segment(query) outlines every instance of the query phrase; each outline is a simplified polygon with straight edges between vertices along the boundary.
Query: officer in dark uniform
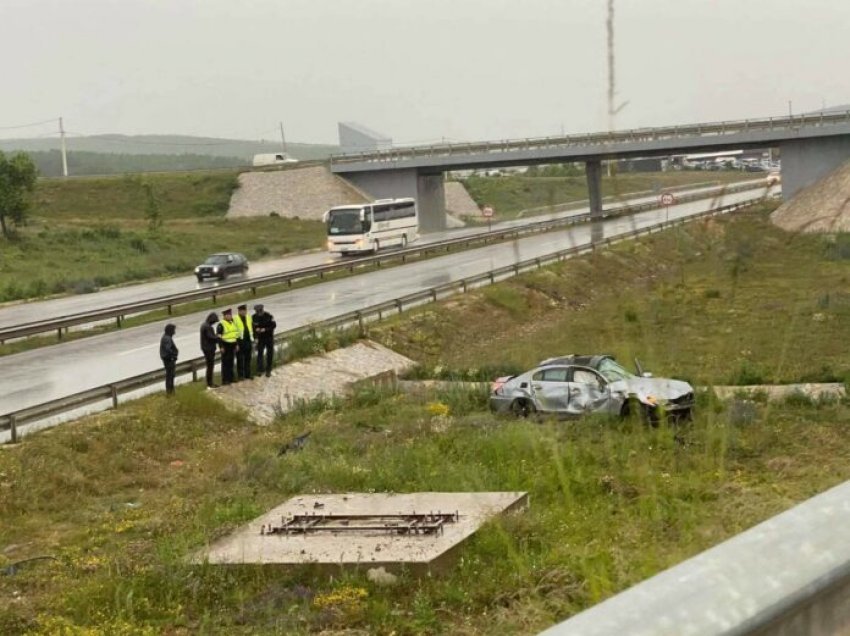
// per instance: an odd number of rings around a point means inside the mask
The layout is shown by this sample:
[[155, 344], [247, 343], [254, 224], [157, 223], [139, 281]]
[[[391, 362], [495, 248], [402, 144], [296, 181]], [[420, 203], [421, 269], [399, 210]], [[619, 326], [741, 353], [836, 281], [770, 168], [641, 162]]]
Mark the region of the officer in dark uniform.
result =
[[200, 347], [205, 358], [206, 370], [206, 383], [208, 388], [215, 388], [214, 379], [214, 372], [215, 354], [221, 340], [221, 337], [216, 333], [215, 324], [219, 322], [219, 318], [215, 312], [211, 312], [200, 326]]
[[222, 384], [226, 385], [234, 382], [234, 362], [239, 342], [239, 329], [233, 319], [232, 310], [228, 308], [222, 312], [222, 320], [218, 325], [216, 332], [220, 337], [221, 361], [221, 368]]
[[239, 340], [236, 357], [237, 374], [240, 379], [245, 379], [252, 380], [253, 325], [251, 316], [247, 315], [247, 305], [244, 304], [237, 307], [238, 313], [234, 320], [239, 330]]
[[252, 318], [255, 339], [257, 343], [257, 372], [260, 374], [265, 373], [266, 377], [270, 377], [274, 358], [274, 331], [276, 327], [276, 323], [272, 314], [265, 311], [263, 304], [256, 304], [254, 307], [255, 312]]
[[176, 364], [178, 356], [178, 349], [173, 341], [173, 337], [176, 332], [176, 326], [170, 323], [165, 326], [163, 335], [160, 344], [160, 355], [165, 371], [165, 379], [166, 393], [169, 395], [173, 394], [175, 390], [174, 385], [176, 368]]

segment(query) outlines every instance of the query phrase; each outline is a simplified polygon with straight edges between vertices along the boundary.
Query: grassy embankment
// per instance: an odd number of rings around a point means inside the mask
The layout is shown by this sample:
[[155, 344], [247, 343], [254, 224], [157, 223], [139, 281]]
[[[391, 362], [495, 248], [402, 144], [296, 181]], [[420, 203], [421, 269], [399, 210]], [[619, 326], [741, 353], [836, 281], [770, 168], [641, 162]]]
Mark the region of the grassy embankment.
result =
[[[501, 177], [487, 177], [475, 176], [462, 180], [468, 191], [478, 205], [490, 205], [494, 207], [497, 220], [515, 218], [519, 212], [531, 208], [545, 208], [568, 202], [585, 200], [588, 196], [585, 176], [552, 177], [513, 175]], [[652, 191], [664, 188], [700, 183], [731, 183], [759, 178], [759, 174], [736, 171], [671, 171], [658, 173], [625, 173], [602, 177], [602, 196], [624, 196], [630, 193]], [[546, 209], [540, 209], [537, 213], [545, 213]]]
[[[745, 402], [721, 405], [704, 396], [692, 426], [675, 430], [593, 419], [570, 423], [499, 420], [486, 411], [484, 395], [456, 392], [420, 398], [364, 389], [342, 402], [310, 404], [264, 428], [254, 427], [195, 387], [180, 388], [175, 400], [157, 396], [36, 436], [0, 454], [0, 564], [47, 553], [59, 560], [23, 564], [15, 575], [0, 578], [0, 633], [91, 634], [170, 633], [296, 634], [309, 632], [494, 634], [533, 633], [850, 476], [850, 402], [814, 404], [800, 397], [779, 405]], [[700, 381], [822, 378], [847, 371], [838, 346], [850, 337], [850, 298], [846, 295], [850, 248], [847, 238], [790, 237], [768, 226], [763, 212], [699, 223], [545, 269], [427, 308], [374, 330], [372, 335], [424, 361], [478, 376], [482, 367], [528, 364], [554, 352], [607, 350], [625, 358], [639, 352], [658, 374], [683, 374]], [[462, 559], [446, 573], [418, 580], [404, 575], [395, 587], [376, 587], [361, 573], [342, 573], [330, 579], [315, 572], [185, 565], [187, 554], [298, 492], [466, 490], [529, 490], [531, 509], [487, 525], [462, 551]], [[307, 429], [313, 433], [302, 452], [277, 457], [279, 445]]]
[[[11, 242], [0, 237], [0, 302], [60, 293], [86, 293], [104, 286], [165, 276], [187, 274], [210, 253], [226, 250], [243, 252], [252, 260], [320, 246], [324, 232], [320, 222], [278, 218], [224, 219], [231, 195], [237, 186], [236, 171], [214, 173], [40, 181], [35, 194], [31, 221]], [[150, 231], [143, 183], [151, 184], [157, 198], [162, 225], [157, 231]]]

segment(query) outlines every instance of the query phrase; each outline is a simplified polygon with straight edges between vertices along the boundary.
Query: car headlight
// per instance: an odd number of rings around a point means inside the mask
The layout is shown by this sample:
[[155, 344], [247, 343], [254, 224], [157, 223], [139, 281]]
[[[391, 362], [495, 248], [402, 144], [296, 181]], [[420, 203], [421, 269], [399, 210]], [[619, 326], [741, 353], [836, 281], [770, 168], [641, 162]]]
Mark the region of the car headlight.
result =
[[214, 266], [212, 269], [212, 270], [214, 273], [218, 273], [219, 269], [218, 266]]
[[195, 273], [199, 273], [200, 269], [200, 267], [196, 267], [194, 270]]

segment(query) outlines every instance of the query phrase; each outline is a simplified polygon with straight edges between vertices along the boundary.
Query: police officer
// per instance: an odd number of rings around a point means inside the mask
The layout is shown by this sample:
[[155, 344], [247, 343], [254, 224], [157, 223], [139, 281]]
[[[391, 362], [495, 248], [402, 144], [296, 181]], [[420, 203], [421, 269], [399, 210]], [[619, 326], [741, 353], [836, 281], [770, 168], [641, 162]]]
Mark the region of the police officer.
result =
[[216, 332], [214, 325], [219, 322], [219, 318], [215, 312], [211, 312], [200, 326], [200, 347], [205, 358], [206, 370], [206, 382], [208, 388], [215, 388], [214, 380], [214, 368], [215, 354], [221, 340], [221, 338]]
[[257, 370], [258, 374], [265, 373], [266, 377], [270, 377], [274, 358], [274, 331], [276, 327], [276, 323], [273, 316], [264, 310], [263, 304], [256, 304], [254, 307], [255, 312], [252, 318], [255, 339], [257, 343]]
[[167, 396], [174, 393], [174, 385], [177, 357], [178, 359], [178, 349], [173, 341], [173, 337], [176, 331], [176, 326], [170, 323], [165, 326], [163, 335], [160, 344], [160, 357], [163, 363], [165, 371], [165, 383]]
[[237, 353], [239, 337], [239, 329], [233, 319], [232, 310], [228, 308], [222, 312], [222, 320], [218, 325], [216, 332], [220, 337], [221, 363], [221, 368], [222, 384], [226, 385], [234, 382], [234, 360]]
[[247, 305], [243, 304], [237, 307], [238, 313], [234, 321], [239, 330], [239, 342], [236, 357], [237, 372], [240, 379], [245, 379], [252, 380], [252, 368], [253, 330], [252, 318], [247, 313]]

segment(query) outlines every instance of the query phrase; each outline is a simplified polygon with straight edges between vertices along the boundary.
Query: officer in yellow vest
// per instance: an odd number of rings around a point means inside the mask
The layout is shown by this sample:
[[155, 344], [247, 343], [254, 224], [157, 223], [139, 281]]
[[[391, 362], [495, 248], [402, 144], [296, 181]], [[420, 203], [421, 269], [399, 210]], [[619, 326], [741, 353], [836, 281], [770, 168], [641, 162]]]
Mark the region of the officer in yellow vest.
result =
[[238, 306], [238, 314], [234, 320], [234, 322], [239, 329], [239, 340], [236, 358], [236, 363], [238, 378], [252, 380], [252, 354], [254, 334], [253, 329], [252, 318], [247, 312], [247, 305], [243, 304]]
[[222, 312], [222, 320], [217, 327], [217, 332], [220, 337], [221, 363], [221, 376], [223, 385], [229, 384], [234, 381], [234, 359], [237, 354], [237, 350], [239, 345], [240, 333], [239, 328], [233, 319], [232, 310], [228, 308]]

